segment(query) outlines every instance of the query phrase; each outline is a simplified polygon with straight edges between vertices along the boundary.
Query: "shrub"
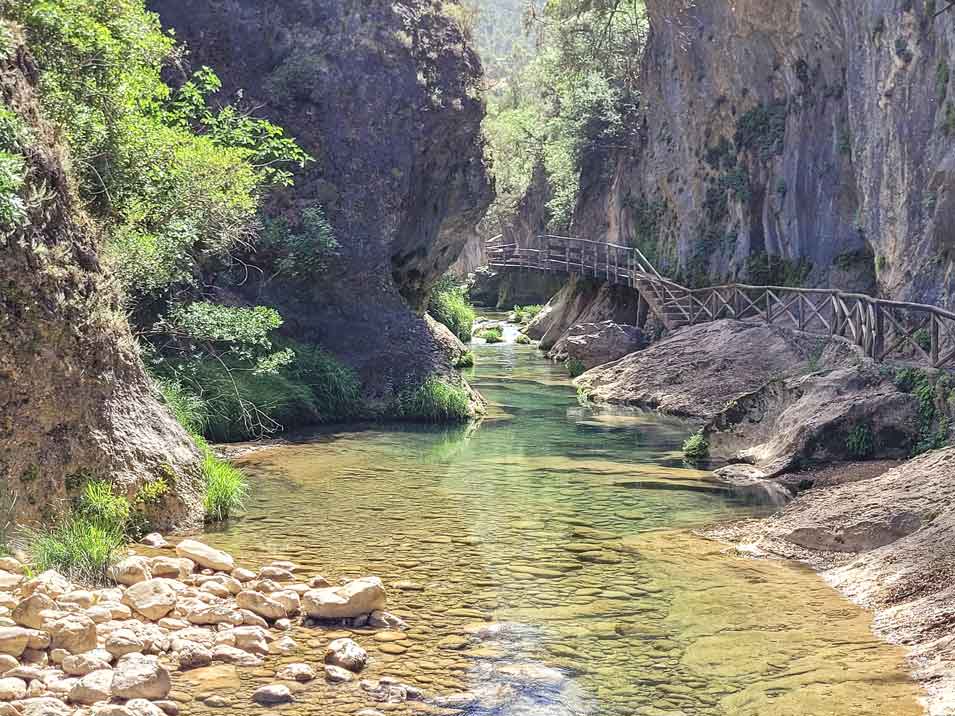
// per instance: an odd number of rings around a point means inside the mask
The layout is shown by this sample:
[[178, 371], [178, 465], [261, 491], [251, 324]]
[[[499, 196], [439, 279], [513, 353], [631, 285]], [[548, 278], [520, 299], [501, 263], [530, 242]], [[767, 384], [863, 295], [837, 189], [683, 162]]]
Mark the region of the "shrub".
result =
[[458, 369], [470, 368], [474, 366], [475, 362], [475, 357], [473, 352], [469, 351], [460, 356], [454, 363], [454, 367]]
[[683, 448], [684, 459], [691, 464], [700, 464], [708, 458], [709, 445], [702, 431], [700, 431], [689, 437], [684, 443]]
[[875, 448], [873, 436], [870, 427], [866, 424], [861, 424], [855, 426], [849, 430], [846, 439], [846, 447], [850, 455], [857, 459], [864, 459], [870, 457], [873, 453]]
[[540, 314], [543, 309], [543, 305], [529, 305], [527, 306], [515, 306], [509, 317], [511, 321], [525, 325], [529, 323]]
[[576, 378], [583, 374], [587, 370], [584, 364], [580, 359], [572, 358], [566, 361], [565, 366], [568, 373], [571, 378]]
[[488, 344], [494, 344], [503, 342], [503, 329], [495, 325], [494, 327], [486, 328], [480, 331], [476, 335], [483, 340]]
[[209, 419], [208, 406], [202, 398], [186, 389], [177, 379], [160, 379], [154, 378], [154, 383], [157, 389], [179, 423], [190, 433], [203, 434]]
[[444, 276], [432, 290], [428, 309], [428, 313], [437, 321], [445, 325], [463, 342], [469, 342], [472, 338], [472, 329], [476, 314], [467, 299], [467, 288], [450, 276]]
[[108, 581], [108, 569], [116, 560], [120, 550], [127, 544], [127, 538], [124, 531], [114, 526], [96, 523], [78, 514], [73, 514], [49, 531], [29, 533], [27, 551], [33, 566], [38, 572], [55, 569], [72, 581], [87, 584], [102, 584]]
[[232, 465], [216, 457], [208, 446], [203, 446], [205, 454], [203, 459], [202, 468], [206, 490], [204, 505], [207, 522], [218, 522], [226, 520], [242, 509], [249, 489], [247, 481], [243, 473]]
[[464, 389], [451, 385], [437, 377], [432, 376], [417, 388], [407, 390], [399, 395], [394, 405], [393, 412], [399, 419], [428, 422], [463, 422], [471, 419], [470, 398]]
[[137, 493], [136, 502], [143, 505], [154, 505], [160, 502], [164, 496], [168, 494], [170, 490], [169, 484], [164, 477], [144, 484]]
[[519, 333], [516, 339], [516, 343], [520, 345], [529, 345], [533, 342], [527, 334]]
[[312, 279], [326, 272], [332, 259], [339, 255], [340, 245], [335, 237], [333, 228], [320, 207], [314, 207], [303, 210], [300, 226], [293, 232], [285, 219], [268, 220], [258, 247], [260, 252], [274, 251], [273, 263], [276, 267], [276, 275], [283, 275], [296, 280], [307, 280]]

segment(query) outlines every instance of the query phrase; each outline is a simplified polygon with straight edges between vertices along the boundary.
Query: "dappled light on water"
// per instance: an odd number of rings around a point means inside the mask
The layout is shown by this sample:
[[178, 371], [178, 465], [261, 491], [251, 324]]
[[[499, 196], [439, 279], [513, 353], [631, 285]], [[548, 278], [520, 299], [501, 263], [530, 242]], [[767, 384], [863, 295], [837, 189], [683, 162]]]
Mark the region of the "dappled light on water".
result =
[[[681, 464], [677, 450], [693, 427], [648, 413], [595, 413], [580, 406], [562, 371], [536, 355], [533, 348], [507, 344], [477, 347], [478, 365], [470, 379], [496, 406], [490, 420], [473, 427], [340, 429], [303, 437], [299, 443], [252, 452], [242, 462], [256, 484], [248, 516], [208, 538], [250, 562], [286, 557], [332, 580], [377, 573], [388, 584], [390, 609], [411, 623], [404, 634], [356, 630], [353, 635], [373, 656], [362, 678], [394, 677], [423, 689], [431, 697], [456, 697], [422, 704], [376, 704], [357, 682], [335, 686], [319, 682], [298, 688], [297, 701], [281, 713], [341, 716], [369, 707], [400, 714], [421, 712], [542, 716], [598, 715], [631, 716], [906, 716], [920, 714], [916, 688], [904, 674], [902, 652], [874, 639], [867, 615], [841, 599], [812, 573], [785, 563], [745, 560], [722, 545], [694, 536], [692, 527], [763, 512], [768, 508]], [[240, 695], [270, 681], [278, 663], [303, 660], [301, 652], [268, 662], [268, 668], [218, 676], [237, 680]], [[298, 628], [292, 632], [310, 662], [319, 663], [326, 644], [340, 632]], [[197, 695], [205, 688], [199, 675], [189, 688]], [[194, 702], [185, 713], [207, 709]]]

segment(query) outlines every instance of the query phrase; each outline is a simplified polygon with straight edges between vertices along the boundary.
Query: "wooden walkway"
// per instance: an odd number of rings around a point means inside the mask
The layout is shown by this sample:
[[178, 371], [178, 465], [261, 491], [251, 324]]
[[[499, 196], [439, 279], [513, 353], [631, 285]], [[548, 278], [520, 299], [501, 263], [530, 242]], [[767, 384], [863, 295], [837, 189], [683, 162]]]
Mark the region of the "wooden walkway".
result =
[[628, 287], [638, 292], [641, 300], [636, 323], [642, 326], [651, 312], [669, 329], [723, 319], [759, 320], [819, 335], [841, 336], [861, 347], [867, 355], [880, 362], [889, 358], [938, 368], [955, 367], [955, 314], [934, 306], [877, 299], [867, 295], [834, 290], [736, 284], [690, 289], [662, 277], [637, 248], [576, 238], [546, 235], [538, 237], [537, 248], [524, 248], [514, 244], [504, 244], [500, 236], [488, 241], [489, 265], [497, 269], [525, 269], [581, 276]]

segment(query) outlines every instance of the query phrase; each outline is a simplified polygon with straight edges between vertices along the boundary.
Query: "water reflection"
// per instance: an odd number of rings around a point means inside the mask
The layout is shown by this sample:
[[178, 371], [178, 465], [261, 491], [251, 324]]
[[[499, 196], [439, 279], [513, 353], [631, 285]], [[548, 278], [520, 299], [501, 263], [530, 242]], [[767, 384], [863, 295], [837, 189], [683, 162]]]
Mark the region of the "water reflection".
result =
[[[678, 448], [692, 428], [681, 422], [639, 412], [595, 412], [580, 406], [561, 371], [535, 355], [533, 348], [505, 345], [477, 347], [479, 363], [470, 378], [496, 407], [481, 425], [464, 428], [365, 427], [314, 434], [296, 444], [253, 453], [243, 461], [257, 481], [248, 517], [209, 537], [250, 563], [280, 556], [332, 579], [375, 573], [387, 581], [392, 608], [413, 626], [404, 635], [358, 631], [355, 637], [373, 656], [366, 678], [394, 677], [420, 687], [435, 698], [431, 704], [376, 704], [389, 713], [413, 713], [430, 709], [450, 714], [641, 716], [862, 716], [918, 714], [915, 689], [904, 674], [900, 650], [879, 643], [869, 634], [869, 620], [808, 572], [785, 564], [740, 559], [721, 546], [694, 536], [686, 528], [759, 512], [756, 500], [681, 464]], [[303, 688], [286, 714], [344, 716], [375, 703], [359, 684]], [[272, 661], [266, 670], [240, 674], [239, 699], [269, 679], [280, 663], [303, 658], [301, 653]], [[315, 662], [334, 633], [298, 628], [293, 635]]]

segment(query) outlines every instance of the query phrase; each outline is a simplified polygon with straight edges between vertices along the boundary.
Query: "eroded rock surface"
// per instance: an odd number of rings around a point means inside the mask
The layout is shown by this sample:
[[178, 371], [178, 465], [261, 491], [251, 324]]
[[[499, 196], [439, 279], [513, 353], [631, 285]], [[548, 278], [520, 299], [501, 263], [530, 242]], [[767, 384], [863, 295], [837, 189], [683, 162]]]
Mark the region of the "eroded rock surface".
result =
[[589, 369], [617, 360], [646, 347], [649, 342], [648, 337], [635, 325], [621, 324], [610, 321], [598, 323], [581, 323], [573, 325], [548, 353], [550, 358], [560, 361], [576, 360], [581, 362], [585, 368]]
[[806, 371], [810, 357], [820, 348], [821, 340], [770, 325], [725, 320], [685, 328], [639, 352], [633, 353], [618, 361], [589, 371], [575, 381], [596, 402], [655, 408], [670, 414], [707, 419], [714, 418], [730, 401], [759, 389], [771, 380]]

